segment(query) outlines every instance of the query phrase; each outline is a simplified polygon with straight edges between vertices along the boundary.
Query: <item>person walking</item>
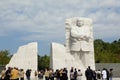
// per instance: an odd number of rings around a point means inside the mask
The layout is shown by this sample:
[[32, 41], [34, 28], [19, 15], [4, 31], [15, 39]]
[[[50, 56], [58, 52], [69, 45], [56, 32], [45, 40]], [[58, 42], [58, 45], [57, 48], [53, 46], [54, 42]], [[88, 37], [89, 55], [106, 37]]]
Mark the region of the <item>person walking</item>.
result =
[[74, 80], [74, 73], [73, 69], [71, 69], [70, 74], [70, 80]]
[[93, 72], [91, 68], [90, 67], [89, 65], [86, 71], [85, 70], [85, 75], [87, 80], [92, 80], [93, 78]]
[[49, 78], [50, 80], [54, 80], [54, 73], [53, 69], [50, 69], [49, 72]]
[[103, 68], [102, 73], [102, 80], [107, 80], [107, 73], [105, 68]]
[[11, 71], [11, 75], [10, 73], [11, 77], [11, 80], [19, 80], [19, 73], [18, 68], [14, 67]]
[[101, 80], [101, 72], [99, 68], [96, 72], [97, 80]]
[[77, 80], [82, 80], [82, 74], [80, 69], [78, 69], [77, 76]]
[[109, 80], [112, 80], [113, 72], [111, 71], [113, 71], [112, 67], [109, 71]]
[[107, 80], [109, 80], [109, 73], [108, 69], [106, 69], [107, 75]]
[[74, 80], [77, 80], [77, 69], [75, 67], [74, 76]]
[[45, 80], [49, 80], [49, 74], [50, 76], [49, 70], [50, 69], [45, 69]]
[[5, 76], [6, 68], [4, 68], [1, 72], [0, 76], [1, 74], [1, 80], [5, 80]]
[[26, 76], [27, 80], [30, 80], [31, 73], [31, 69], [27, 69], [26, 74]]
[[5, 80], [10, 80], [10, 76], [12, 68], [10, 67], [9, 66], [5, 73]]
[[19, 76], [20, 76], [20, 80], [24, 80], [24, 70], [22, 69], [20, 69]]

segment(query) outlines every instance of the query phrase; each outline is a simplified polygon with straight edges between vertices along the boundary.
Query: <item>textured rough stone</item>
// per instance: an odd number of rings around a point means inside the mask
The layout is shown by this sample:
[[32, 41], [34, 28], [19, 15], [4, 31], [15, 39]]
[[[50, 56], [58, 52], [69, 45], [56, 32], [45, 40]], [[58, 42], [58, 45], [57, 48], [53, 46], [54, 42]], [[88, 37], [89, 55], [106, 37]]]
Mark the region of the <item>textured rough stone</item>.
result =
[[[84, 73], [87, 67], [90, 66], [91, 66], [92, 69], [95, 69], [94, 55], [93, 40], [93, 35], [92, 24], [92, 20], [87, 18], [83, 18], [76, 17], [72, 18], [66, 19], [65, 26], [66, 26], [65, 28], [66, 32], [65, 36], [66, 34], [66, 41], [65, 45], [64, 45], [57, 43], [52, 43], [51, 48], [51, 55], [50, 64], [51, 68], [55, 69], [53, 70], [60, 69], [66, 67], [69, 71], [71, 67], [78, 68], [76, 69], [81, 69], [81, 70], [83, 74], [84, 75]], [[84, 77], [83, 75], [83, 80], [85, 79], [85, 75]], [[80, 23], [78, 21], [79, 19]]]
[[6, 65], [6, 67], [17, 67], [19, 69], [24, 69], [25, 72], [27, 69], [31, 69], [32, 70], [31, 77], [35, 76], [34, 75], [35, 70], [37, 70], [37, 64], [38, 66], [37, 61], [38, 47], [38, 46], [37, 42], [33, 42], [31, 43], [30, 43], [26, 45], [20, 46], [17, 52], [17, 53], [14, 54], [11, 59], [9, 63], [9, 64]]

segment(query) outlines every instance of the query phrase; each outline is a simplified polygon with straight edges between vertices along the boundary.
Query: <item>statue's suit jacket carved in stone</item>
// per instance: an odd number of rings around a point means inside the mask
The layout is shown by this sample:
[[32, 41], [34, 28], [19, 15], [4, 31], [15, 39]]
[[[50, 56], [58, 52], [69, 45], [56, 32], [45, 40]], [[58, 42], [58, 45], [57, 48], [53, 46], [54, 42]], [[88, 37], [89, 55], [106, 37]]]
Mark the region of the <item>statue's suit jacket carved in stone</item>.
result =
[[71, 27], [70, 36], [71, 43], [70, 48], [71, 51], [81, 51], [79, 50], [84, 51], [89, 51], [90, 47], [89, 41], [90, 37], [89, 33], [90, 35], [89, 31], [90, 33], [90, 31], [88, 27], [89, 26], [84, 26], [84, 25], [80, 27], [76, 26], [73, 26]]

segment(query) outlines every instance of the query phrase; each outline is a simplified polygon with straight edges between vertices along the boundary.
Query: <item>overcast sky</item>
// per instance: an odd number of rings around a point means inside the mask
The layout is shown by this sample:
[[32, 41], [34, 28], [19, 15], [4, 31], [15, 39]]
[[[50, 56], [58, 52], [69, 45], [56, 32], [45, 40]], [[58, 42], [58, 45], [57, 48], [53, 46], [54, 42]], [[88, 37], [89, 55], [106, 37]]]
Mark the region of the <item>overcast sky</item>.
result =
[[0, 0], [0, 50], [5, 50], [5, 49], [9, 50], [11, 54], [13, 54], [17, 52], [18, 47], [26, 44], [32, 42], [38, 42], [39, 52], [40, 56], [45, 54], [49, 55], [50, 47], [51, 42], [55, 42], [63, 44], [65, 43], [65, 19], [73, 17], [84, 17], [91, 18], [93, 21], [93, 29], [94, 39], [102, 39], [102, 40], [107, 42], [111, 42], [120, 38], [120, 0]]

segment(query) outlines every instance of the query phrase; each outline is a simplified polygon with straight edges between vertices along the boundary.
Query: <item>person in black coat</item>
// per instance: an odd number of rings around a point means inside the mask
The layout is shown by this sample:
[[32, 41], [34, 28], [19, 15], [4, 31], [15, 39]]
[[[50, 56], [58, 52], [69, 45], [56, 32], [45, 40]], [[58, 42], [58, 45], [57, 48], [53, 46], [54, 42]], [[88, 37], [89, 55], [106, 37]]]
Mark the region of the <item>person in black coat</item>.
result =
[[107, 80], [109, 80], [109, 73], [108, 69], [106, 69], [107, 75]]
[[85, 72], [86, 80], [92, 80], [93, 76], [93, 72], [91, 68], [90, 67], [89, 65], [87, 69]]
[[27, 80], [30, 80], [31, 73], [31, 69], [27, 69], [26, 74]]

